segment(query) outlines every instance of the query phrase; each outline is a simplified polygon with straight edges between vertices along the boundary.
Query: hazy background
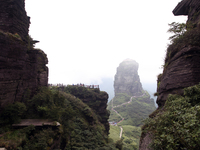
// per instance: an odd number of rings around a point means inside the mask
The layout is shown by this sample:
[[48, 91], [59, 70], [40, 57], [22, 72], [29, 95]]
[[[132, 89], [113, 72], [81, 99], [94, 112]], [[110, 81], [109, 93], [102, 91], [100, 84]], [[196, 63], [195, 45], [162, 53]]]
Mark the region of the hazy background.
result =
[[173, 16], [172, 11], [180, 0], [144, 0], [140, 1], [132, 0], [51, 0], [26, 0], [26, 8], [27, 14], [31, 17], [30, 34], [33, 39], [41, 41], [35, 46], [41, 49], [47, 54], [49, 61], [49, 83], [78, 84], [76, 83], [93, 84], [100, 84], [101, 91], [107, 89], [109, 84], [112, 88], [112, 82], [118, 66], [122, 61], [128, 58], [136, 60], [139, 64], [139, 73], [140, 79], [144, 88], [150, 90], [154, 93], [156, 89], [156, 85], [157, 75], [162, 72], [162, 68], [169, 35], [167, 31], [169, 27], [168, 24], [174, 21], [179, 22], [185, 22], [187, 18], [182, 16], [177, 17]]

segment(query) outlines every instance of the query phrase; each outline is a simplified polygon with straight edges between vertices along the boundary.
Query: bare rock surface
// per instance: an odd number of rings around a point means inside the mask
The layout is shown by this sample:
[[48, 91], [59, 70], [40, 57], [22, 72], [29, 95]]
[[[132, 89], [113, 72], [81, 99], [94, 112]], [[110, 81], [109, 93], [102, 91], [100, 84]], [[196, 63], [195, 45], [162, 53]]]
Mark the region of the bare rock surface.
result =
[[159, 107], [165, 106], [164, 105], [167, 98], [168, 94], [177, 94], [182, 95], [183, 93], [183, 89], [190, 86], [198, 84], [200, 81], [199, 76], [200, 78], [200, 69], [199, 71], [200, 65], [200, 47], [193, 47], [189, 46], [184, 48], [175, 55], [171, 60], [168, 65], [166, 70], [164, 71], [162, 76], [161, 77], [158, 82], [158, 91], [157, 89], [158, 94], [157, 103]]
[[141, 150], [152, 150], [149, 148], [149, 144], [152, 142], [151, 135], [148, 133], [142, 133], [142, 135], [140, 135], [145, 137], [141, 138], [139, 148]]
[[139, 78], [138, 71], [139, 64], [134, 60], [130, 59], [126, 59], [121, 63], [117, 69], [117, 73], [116, 73], [114, 82], [115, 96], [118, 93], [126, 93], [131, 96], [134, 96], [141, 95], [143, 90], [142, 87], [141, 83]]

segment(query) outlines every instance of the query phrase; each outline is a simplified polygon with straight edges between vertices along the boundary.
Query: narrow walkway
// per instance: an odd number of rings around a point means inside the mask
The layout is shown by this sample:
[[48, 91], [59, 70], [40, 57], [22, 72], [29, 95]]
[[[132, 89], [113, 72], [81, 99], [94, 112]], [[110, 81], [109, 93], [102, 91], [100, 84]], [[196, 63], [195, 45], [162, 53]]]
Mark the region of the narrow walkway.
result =
[[120, 125], [121, 130], [120, 134], [120, 138], [121, 140], [123, 129]]

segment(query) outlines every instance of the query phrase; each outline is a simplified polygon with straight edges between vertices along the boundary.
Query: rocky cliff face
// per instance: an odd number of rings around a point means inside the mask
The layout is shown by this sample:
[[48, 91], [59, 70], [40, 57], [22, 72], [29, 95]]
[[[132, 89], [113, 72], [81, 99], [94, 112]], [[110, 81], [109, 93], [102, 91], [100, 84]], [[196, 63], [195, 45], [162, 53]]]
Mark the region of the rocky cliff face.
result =
[[26, 14], [24, 7], [24, 0], [0, 0], [0, 109], [8, 103], [12, 103], [16, 101], [23, 101], [25, 95], [30, 91], [32, 96], [36, 91], [39, 86], [47, 86], [48, 82], [48, 68], [45, 66], [48, 62], [46, 55], [43, 51], [37, 49], [33, 49], [31, 43], [30, 39], [28, 35], [29, 19]]
[[188, 46], [182, 49], [170, 60], [168, 65], [162, 75], [159, 76], [158, 81], [158, 85], [159, 85], [157, 90], [158, 94], [157, 103], [159, 107], [163, 107], [169, 94], [177, 94], [182, 95], [183, 93], [183, 88], [198, 84], [200, 82], [199, 78], [200, 74], [199, 67], [200, 69], [200, 55], [199, 50], [200, 52], [200, 47], [194, 46], [189, 46], [188, 44]]
[[196, 0], [182, 0], [176, 7], [173, 11], [174, 15], [188, 15], [187, 27], [188, 29], [187, 33], [183, 36], [183, 38], [178, 40], [168, 47], [165, 62], [165, 67], [163, 73], [158, 78], [158, 90], [157, 88], [158, 95], [157, 102], [159, 107], [165, 106], [164, 105], [164, 104], [169, 93], [170, 94], [178, 94], [182, 95], [183, 93], [183, 88], [198, 84], [200, 81], [199, 77], [200, 75], [200, 70], [199, 72], [200, 64], [200, 52], [199, 54], [200, 46], [199, 42], [200, 30], [199, 31], [198, 27], [200, 24], [200, 1]]
[[29, 25], [30, 21], [30, 17], [27, 16], [24, 7], [25, 7], [25, 3], [24, 0], [0, 0], [0, 30], [14, 34], [18, 34], [21, 38], [22, 40], [27, 42], [28, 38]]
[[[183, 89], [190, 86], [198, 84], [200, 81], [200, 77], [199, 79], [200, 73], [199, 69], [200, 67], [200, 28], [200, 0], [182, 0], [176, 7], [173, 11], [174, 15], [188, 15], [187, 28], [187, 32], [177, 39], [168, 47], [166, 55], [164, 68], [163, 73], [158, 76], [157, 85], [157, 93], [158, 97], [157, 99], [158, 109], [154, 113], [150, 115], [151, 118], [155, 117], [160, 110], [164, 107], [166, 101], [169, 94], [174, 94], [183, 95]], [[143, 132], [140, 141], [140, 150], [149, 150], [148, 146], [152, 139], [151, 138], [149, 132]]]
[[136, 95], [134, 96], [141, 95], [143, 90], [140, 81], [138, 74], [138, 66], [139, 66], [137, 62], [133, 60], [129, 59], [126, 59], [121, 63], [117, 69], [117, 73], [116, 73], [114, 82], [115, 96], [118, 93], [126, 93], [131, 96]]
[[175, 16], [182, 15], [186, 15], [188, 16], [188, 20], [187, 21], [188, 27], [192, 27], [193, 28], [198, 27], [200, 30], [200, 17], [199, 13], [200, 9], [200, 1], [196, 0], [182, 0], [176, 7], [173, 11], [173, 13]]

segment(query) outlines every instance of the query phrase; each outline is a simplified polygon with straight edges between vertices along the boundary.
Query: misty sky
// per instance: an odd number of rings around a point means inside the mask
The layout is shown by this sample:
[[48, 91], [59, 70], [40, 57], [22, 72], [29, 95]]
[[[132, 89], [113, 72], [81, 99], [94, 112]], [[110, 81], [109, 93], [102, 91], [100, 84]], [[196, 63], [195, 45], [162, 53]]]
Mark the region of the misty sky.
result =
[[179, 22], [186, 22], [187, 17], [183, 16], [173, 16], [172, 11], [181, 0], [55, 0], [25, 0], [27, 15], [31, 17], [30, 34], [33, 39], [41, 41], [35, 46], [41, 49], [46, 53], [49, 60], [49, 83], [54, 83], [74, 84], [78, 83], [93, 84], [99, 84], [102, 78], [108, 77], [113, 78], [116, 72], [116, 69], [121, 62], [127, 58], [136, 60], [139, 64], [139, 75], [142, 83], [149, 83], [156, 84], [157, 75], [162, 72], [162, 67], [164, 60], [165, 53], [168, 42], [169, 44], [168, 37], [171, 35], [167, 33], [169, 27], [168, 24], [174, 21]]

